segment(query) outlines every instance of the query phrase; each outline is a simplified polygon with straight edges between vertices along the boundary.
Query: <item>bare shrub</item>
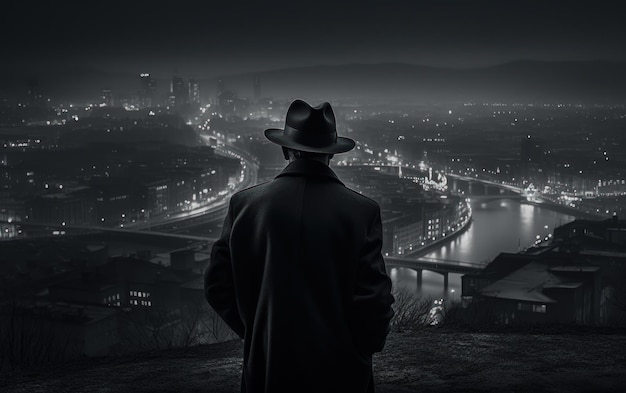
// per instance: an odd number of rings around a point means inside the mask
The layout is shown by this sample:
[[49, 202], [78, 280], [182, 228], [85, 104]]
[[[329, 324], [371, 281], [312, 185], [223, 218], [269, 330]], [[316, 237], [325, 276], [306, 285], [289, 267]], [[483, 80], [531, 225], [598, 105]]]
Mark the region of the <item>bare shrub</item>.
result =
[[393, 305], [394, 315], [391, 322], [392, 330], [399, 331], [412, 330], [430, 325], [430, 314], [433, 303], [432, 299], [428, 298], [418, 298], [415, 294], [408, 290], [394, 287], [393, 293], [395, 300]]
[[451, 327], [465, 328], [477, 330], [493, 328], [502, 324], [501, 319], [490, 304], [479, 297], [475, 297], [469, 300], [463, 300], [446, 303], [442, 314], [443, 318], [440, 325]]
[[444, 304], [443, 308], [442, 317], [440, 324], [446, 326], [456, 326], [466, 324], [467, 322], [465, 318], [467, 317], [466, 312], [466, 308], [468, 304], [463, 305], [461, 301], [449, 301]]
[[199, 337], [201, 343], [206, 344], [216, 343], [228, 341], [238, 338], [237, 334], [232, 330], [214, 310], [207, 306], [209, 310], [206, 317], [202, 319], [200, 328], [201, 334]]
[[19, 304], [15, 301], [8, 301], [0, 306], [0, 373], [10, 373], [25, 369], [38, 367], [64, 361], [77, 356], [81, 353], [80, 348], [80, 333], [72, 329], [72, 324], [62, 319], [52, 319], [44, 310]]
[[177, 308], [167, 307], [146, 307], [129, 309], [124, 312], [122, 319], [121, 345], [118, 352], [137, 352], [189, 347], [201, 344], [207, 344], [227, 341], [236, 338], [235, 334], [210, 307], [206, 301], [199, 301], [182, 304]]

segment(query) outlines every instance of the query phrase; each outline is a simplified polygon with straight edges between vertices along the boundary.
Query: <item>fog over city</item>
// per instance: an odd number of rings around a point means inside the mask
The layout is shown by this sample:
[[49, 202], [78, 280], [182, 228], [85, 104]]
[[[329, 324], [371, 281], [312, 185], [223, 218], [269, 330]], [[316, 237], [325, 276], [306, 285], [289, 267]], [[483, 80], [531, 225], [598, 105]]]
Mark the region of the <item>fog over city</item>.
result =
[[[88, 6], [80, 2], [44, 3], [25, 1], [8, 3], [2, 17], [2, 35], [11, 38], [4, 47], [1, 69], [20, 75], [37, 74], [63, 77], [76, 73], [99, 72], [119, 74], [149, 72], [158, 78], [168, 78], [174, 73], [197, 79], [213, 78], [225, 75], [277, 70], [286, 68], [354, 64], [402, 63], [439, 68], [463, 69], [496, 66], [515, 61], [626, 61], [626, 51], [622, 43], [626, 31], [615, 2], [602, 1], [592, 3], [555, 1], [551, 2], [530, 1], [509, 3], [497, 2], [437, 2], [365, 1], [360, 3], [320, 1], [308, 3], [280, 1], [266, 3], [250, 2], [189, 3], [97, 2]], [[1, 85], [15, 87], [19, 80], [3, 72]]]
[[[274, 178], [287, 164], [279, 147], [265, 139], [264, 129], [283, 128], [288, 107], [296, 99], [333, 105], [339, 135], [355, 139], [355, 149], [333, 157], [330, 166], [344, 184], [380, 204], [383, 233], [382, 254], [397, 297], [387, 349], [374, 357], [374, 375], [384, 391], [463, 391], [467, 385], [485, 391], [525, 389], [613, 391], [623, 385], [626, 306], [626, 29], [617, 2], [465, 1], [425, 2], [420, 1], [284, 2], [11, 2], [3, 6], [0, 33], [4, 39], [0, 61], [0, 375], [0, 390], [17, 392], [37, 386], [53, 390], [68, 383], [63, 370], [78, 360], [94, 381], [116, 374], [96, 361], [117, 358], [121, 366], [137, 358], [151, 364], [171, 354], [181, 387], [159, 374], [146, 389], [229, 391], [239, 380], [241, 349], [235, 335], [205, 301], [202, 281], [233, 194]], [[206, 371], [220, 376], [207, 382], [194, 377], [186, 360], [170, 351], [182, 349], [213, 358]], [[123, 390], [137, 387], [115, 376], [114, 383]], [[78, 391], [90, 391], [89, 377], [78, 382]], [[511, 363], [508, 371], [498, 371], [501, 359]]]

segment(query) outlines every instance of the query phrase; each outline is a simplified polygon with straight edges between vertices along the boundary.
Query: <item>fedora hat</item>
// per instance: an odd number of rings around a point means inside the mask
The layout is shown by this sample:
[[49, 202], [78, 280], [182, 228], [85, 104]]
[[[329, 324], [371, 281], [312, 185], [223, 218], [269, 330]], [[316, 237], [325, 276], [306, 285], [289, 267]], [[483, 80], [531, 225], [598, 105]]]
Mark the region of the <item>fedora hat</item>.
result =
[[349, 138], [337, 136], [336, 126], [334, 113], [329, 103], [325, 102], [318, 106], [312, 107], [304, 101], [297, 99], [292, 102], [287, 112], [284, 129], [271, 128], [265, 130], [265, 136], [272, 142], [287, 148], [308, 152], [333, 154], [346, 152], [354, 148], [356, 142]]

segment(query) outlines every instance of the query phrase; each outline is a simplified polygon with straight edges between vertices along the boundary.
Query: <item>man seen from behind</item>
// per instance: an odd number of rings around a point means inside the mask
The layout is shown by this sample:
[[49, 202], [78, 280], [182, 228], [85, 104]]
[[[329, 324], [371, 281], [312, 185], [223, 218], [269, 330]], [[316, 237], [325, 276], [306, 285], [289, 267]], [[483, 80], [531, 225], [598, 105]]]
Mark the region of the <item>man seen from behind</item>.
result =
[[328, 103], [313, 107], [301, 100], [294, 100], [288, 109], [284, 129], [266, 129], [265, 136], [272, 142], [280, 145], [289, 164], [271, 181], [240, 191], [232, 196], [220, 239], [214, 243], [210, 264], [205, 275], [205, 293], [209, 304], [244, 342], [241, 392], [348, 393], [373, 392], [372, 355], [383, 349], [393, 314], [391, 285], [381, 253], [383, 233], [379, 205], [374, 201], [346, 187], [328, 165], [334, 155], [350, 151], [356, 145], [352, 139], [337, 136], [334, 112]]

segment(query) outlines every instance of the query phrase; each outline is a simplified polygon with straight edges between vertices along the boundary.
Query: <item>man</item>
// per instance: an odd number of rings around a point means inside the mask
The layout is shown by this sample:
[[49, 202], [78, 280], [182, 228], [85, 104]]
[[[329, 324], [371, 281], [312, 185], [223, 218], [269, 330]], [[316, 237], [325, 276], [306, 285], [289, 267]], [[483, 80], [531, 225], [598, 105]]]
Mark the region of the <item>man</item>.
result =
[[381, 253], [382, 227], [378, 203], [345, 187], [328, 165], [333, 155], [351, 150], [356, 143], [351, 139], [337, 136], [334, 113], [328, 102], [314, 108], [300, 100], [294, 100], [288, 110], [284, 129], [267, 129], [264, 135], [271, 141], [282, 146], [284, 157], [291, 162], [274, 180], [241, 191], [232, 196], [220, 239], [213, 245], [210, 264], [205, 275], [205, 292], [208, 302], [244, 342], [241, 392], [289, 392], [344, 393], [373, 392], [372, 354], [383, 349], [393, 312], [391, 286]]

